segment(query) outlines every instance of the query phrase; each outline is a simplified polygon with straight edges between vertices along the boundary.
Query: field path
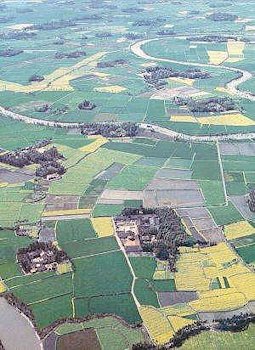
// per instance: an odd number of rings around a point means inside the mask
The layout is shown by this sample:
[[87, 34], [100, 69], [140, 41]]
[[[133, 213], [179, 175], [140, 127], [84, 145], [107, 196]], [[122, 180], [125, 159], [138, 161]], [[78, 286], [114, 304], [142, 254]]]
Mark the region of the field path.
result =
[[142, 40], [130, 45], [130, 50], [136, 55], [141, 58], [152, 61], [164, 62], [177, 64], [189, 66], [201, 67], [218, 68], [224, 69], [233, 72], [238, 73], [239, 76], [226, 84], [226, 89], [229, 93], [238, 97], [248, 99], [251, 101], [255, 101], [255, 95], [252, 94], [246, 91], [242, 91], [238, 89], [239, 85], [251, 79], [254, 76], [250, 72], [236, 68], [226, 66], [222, 65], [216, 65], [204, 63], [188, 62], [183, 61], [179, 61], [163, 58], [159, 58], [146, 54], [142, 48], [142, 46], [149, 42], [162, 40], [159, 38], [150, 39]]
[[137, 279], [136, 275], [135, 274], [134, 270], [130, 261], [123, 245], [120, 239], [117, 234], [117, 229], [116, 231], [115, 222], [114, 225], [115, 237], [120, 248], [122, 252], [123, 253], [125, 258], [128, 265], [133, 278], [132, 281], [131, 289], [131, 293], [132, 295], [137, 308], [139, 311], [140, 305], [141, 307], [140, 303], [137, 298], [134, 291], [135, 283]]

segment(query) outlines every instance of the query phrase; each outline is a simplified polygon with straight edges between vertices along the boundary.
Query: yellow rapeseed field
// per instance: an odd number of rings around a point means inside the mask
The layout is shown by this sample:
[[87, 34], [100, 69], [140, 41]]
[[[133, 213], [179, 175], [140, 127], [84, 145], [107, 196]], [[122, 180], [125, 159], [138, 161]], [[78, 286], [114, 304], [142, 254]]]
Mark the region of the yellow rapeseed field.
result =
[[185, 317], [175, 316], [169, 316], [168, 318], [175, 332], [176, 332], [182, 328], [188, 325], [194, 324], [195, 320], [189, 319], [183, 318]]
[[72, 215], [82, 215], [89, 214], [91, 213], [91, 209], [69, 209], [67, 210], [57, 210], [47, 211], [43, 212], [43, 217], [59, 216]]
[[161, 312], [167, 317], [172, 316], [181, 316], [179, 317], [188, 316], [194, 314], [194, 310], [187, 304], [183, 303], [179, 304], [177, 304], [160, 308]]
[[200, 312], [214, 312], [231, 310], [240, 308], [247, 304], [247, 301], [243, 293], [236, 292], [235, 288], [229, 288], [227, 289], [217, 289], [208, 291], [200, 294], [199, 299], [189, 302], [189, 304], [195, 311]]
[[168, 319], [160, 311], [160, 310], [155, 308], [151, 306], [142, 306], [139, 308], [139, 312], [146, 328], [147, 329], [152, 340], [155, 344], [162, 345], [169, 341], [169, 339], [173, 337], [174, 333], [174, 331]]
[[98, 136], [95, 140], [95, 141], [85, 146], [80, 148], [79, 150], [85, 153], [92, 153], [94, 152], [107, 142], [107, 140], [106, 138], [102, 136]]
[[64, 274], [72, 271], [72, 267], [71, 263], [61, 263], [57, 265], [57, 273], [60, 274]]
[[228, 57], [228, 53], [225, 51], [207, 51], [209, 58], [209, 63], [215, 65], [219, 65], [225, 61]]
[[172, 77], [167, 79], [169, 80], [167, 81], [171, 82], [175, 82], [190, 86], [192, 86], [194, 83], [194, 79], [185, 78], [177, 77]]
[[232, 287], [232, 285], [246, 297], [247, 301], [254, 301], [255, 299], [255, 273], [251, 272], [249, 272], [244, 274], [238, 275], [234, 275], [229, 278], [230, 283]]
[[91, 221], [94, 229], [99, 237], [104, 237], [111, 236], [114, 234], [114, 230], [112, 218], [108, 217], [98, 217], [96, 218], [92, 218]]
[[[90, 68], [86, 67], [89, 66], [95, 67], [97, 63], [100, 58], [104, 56], [108, 52], [99, 52], [95, 54], [82, 60], [76, 64], [72, 66], [68, 67], [61, 67], [57, 69], [51, 73], [45, 76], [43, 81], [30, 84], [24, 85], [17, 83], [0, 80], [0, 91], [4, 91], [6, 90], [15, 92], [28, 93], [39, 91], [72, 91], [74, 90], [70, 83], [71, 80], [81, 77], [88, 72]], [[100, 78], [100, 73], [95, 72], [99, 76]]]
[[6, 291], [6, 287], [3, 281], [0, 281], [0, 293], [2, 293]]
[[241, 59], [243, 56], [243, 51], [245, 47], [245, 43], [241, 41], [229, 40], [228, 40], [227, 44], [227, 48], [229, 56], [241, 56]]
[[98, 87], [94, 88], [94, 91], [98, 92], [107, 93], [114, 93], [112, 94], [120, 93], [126, 90], [126, 88], [122, 86], [117, 85], [114, 85], [110, 86], [106, 86]]
[[239, 222], [231, 224], [228, 225], [224, 227], [224, 232], [226, 236], [227, 239], [230, 240], [246, 236], [250, 235], [255, 234], [255, 229], [249, 222], [245, 221], [239, 221]]
[[171, 115], [170, 120], [174, 122], [175, 122], [198, 123], [202, 125], [210, 125], [243, 126], [248, 126], [255, 125], [255, 121], [247, 117], [240, 113], [231, 113], [227, 114], [216, 115], [201, 117], [197, 118], [191, 115]]

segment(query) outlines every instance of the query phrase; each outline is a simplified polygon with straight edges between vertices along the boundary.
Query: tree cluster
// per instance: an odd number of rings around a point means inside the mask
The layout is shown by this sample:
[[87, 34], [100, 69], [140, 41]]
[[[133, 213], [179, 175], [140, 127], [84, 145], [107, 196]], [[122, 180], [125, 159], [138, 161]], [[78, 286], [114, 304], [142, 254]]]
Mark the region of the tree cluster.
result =
[[133, 350], [167, 350], [167, 347], [163, 346], [158, 346], [148, 343], [136, 343], [138, 344], [133, 344], [132, 349]]
[[169, 36], [174, 35], [177, 33], [173, 30], [169, 29], [163, 29], [165, 30], [161, 30], [157, 32], [157, 35], [162, 36]]
[[102, 136], [111, 138], [116, 137], [133, 137], [137, 135], [139, 130], [139, 126], [138, 125], [134, 123], [127, 122], [125, 123], [99, 123], [83, 124], [81, 127], [81, 133], [84, 135], [102, 135]]
[[[173, 209], [167, 207], [157, 208], [145, 208], [142, 207], [138, 208], [126, 208], [122, 211], [122, 215], [128, 217], [150, 215], [154, 215], [158, 220], [158, 225], [153, 224], [148, 227], [147, 225], [139, 225], [139, 237], [143, 251], [154, 253], [157, 258], [161, 260], [168, 260], [171, 271], [175, 271], [176, 267], [175, 266], [179, 253], [178, 248], [183, 245], [191, 245], [194, 243], [188, 240], [188, 236], [182, 223], [180, 218]], [[153, 239], [148, 239], [148, 237], [153, 237]]]
[[58, 249], [55, 245], [50, 242], [46, 243], [47, 242], [39, 242], [37, 241], [32, 243], [28, 247], [20, 248], [17, 252], [17, 260], [21, 266], [25, 273], [29, 273], [33, 271], [34, 267], [40, 271], [44, 271], [47, 270], [47, 265], [56, 263], [58, 264], [69, 261], [67, 254], [62, 250]]
[[253, 190], [249, 193], [248, 204], [250, 211], [255, 212], [255, 190]]
[[82, 101], [82, 102], [78, 104], [78, 108], [81, 110], [94, 110], [92, 109], [96, 108], [96, 106], [93, 102], [86, 100]]
[[40, 82], [44, 80], [45, 79], [44, 76], [36, 74], [32, 75], [29, 79], [29, 82]]
[[195, 113], [220, 113], [229, 111], [236, 110], [238, 107], [235, 102], [235, 101], [228, 97], [214, 97], [206, 99], [196, 100], [192, 98], [188, 98], [176, 97], [174, 99], [175, 104], [179, 106], [183, 106], [187, 107], [190, 112]]
[[41, 177], [45, 177], [48, 175], [54, 174], [63, 175], [65, 172], [66, 171], [64, 166], [58, 162], [54, 160], [50, 161], [47, 161], [40, 165], [36, 170], [36, 176]]
[[64, 52], [56, 52], [55, 54], [55, 58], [57, 59], [61, 59], [68, 58], [66, 59], [73, 58], [78, 58], [86, 56], [86, 52], [84, 51], [75, 51], [73, 52], [66, 53]]
[[188, 42], [189, 41], [202, 42], [210, 42], [221, 43], [228, 42], [228, 40], [233, 40], [237, 41], [239, 39], [235, 36], [231, 36], [213, 35], [207, 35], [203, 36], [197, 36], [187, 37]]
[[240, 315], [234, 315], [233, 317], [219, 320], [217, 320], [217, 329], [221, 331], [239, 332], [244, 330], [247, 329], [250, 323], [255, 323], [255, 315], [245, 314], [241, 313]]
[[192, 79], [206, 79], [211, 77], [210, 73], [194, 68], [195, 69], [190, 69], [183, 71], [176, 71], [174, 70], [170, 67], [153, 66], [151, 67], [147, 67], [144, 72], [143, 75], [145, 81], [150, 85], [155, 86], [153, 87], [158, 87], [166, 84], [167, 83], [163, 80], [165, 79], [173, 77], [187, 78]]
[[128, 61], [124, 59], [115, 59], [117, 60], [110, 61], [98, 62], [97, 64], [97, 68], [110, 68], [118, 66], [120, 66], [124, 65], [128, 63]]
[[13, 151], [0, 155], [0, 162], [11, 165], [17, 167], [21, 168], [33, 164], [37, 164], [41, 165], [37, 168], [36, 173], [37, 176], [44, 177], [50, 174], [56, 173], [60, 175], [64, 174], [65, 170], [64, 166], [57, 161], [64, 159], [63, 155], [59, 153], [56, 147], [52, 147], [44, 151], [41, 152], [37, 149], [48, 144], [50, 141], [46, 140], [38, 145], [40, 146], [33, 146], [23, 149]]
[[159, 17], [155, 18], [141, 19], [134, 22], [133, 25], [135, 27], [140, 27], [145, 26], [149, 27], [152, 26], [156, 26], [160, 25], [165, 22], [166, 22], [166, 19], [161, 17]]
[[169, 343], [169, 348], [172, 348], [181, 347], [184, 342], [191, 337], [195, 336], [201, 333], [201, 332], [209, 329], [208, 325], [205, 324], [207, 323], [200, 321], [198, 321], [190, 325], [188, 325], [176, 332], [174, 336]]
[[108, 38], [113, 36], [113, 34], [109, 32], [103, 32], [99, 33], [96, 33], [96, 37], [99, 38]]
[[6, 48], [8, 49], [0, 50], [0, 57], [11, 57], [16, 56], [24, 52], [23, 50], [18, 49]]
[[128, 7], [130, 8], [125, 8], [121, 10], [121, 11], [125, 13], [132, 14], [144, 12], [144, 9], [142, 8], [132, 7]]
[[35, 32], [32, 32], [24, 30], [10, 30], [12, 31], [3, 32], [5, 33], [0, 33], [0, 39], [5, 40], [21, 40], [33, 38], [37, 35]]
[[74, 20], [61, 20], [59, 21], [53, 21], [39, 24], [35, 24], [28, 27], [27, 28], [27, 29], [32, 30], [54, 30], [61, 29], [69, 27], [73, 27], [77, 25], [76, 24]]
[[233, 14], [222, 12], [215, 12], [207, 16], [207, 18], [213, 21], [219, 22], [217, 21], [234, 21], [239, 18], [238, 17], [238, 16]]
[[131, 33], [127, 33], [124, 35], [126, 39], [127, 38], [129, 40], [137, 40], [143, 38], [143, 35], [138, 33], [134, 33], [130, 32]]

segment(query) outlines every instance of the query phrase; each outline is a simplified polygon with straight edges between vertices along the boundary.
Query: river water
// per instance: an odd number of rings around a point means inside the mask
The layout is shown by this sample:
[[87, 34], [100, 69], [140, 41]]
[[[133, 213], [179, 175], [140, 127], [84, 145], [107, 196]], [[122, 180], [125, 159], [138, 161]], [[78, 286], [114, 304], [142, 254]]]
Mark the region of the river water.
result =
[[42, 350], [41, 343], [32, 325], [27, 318], [6, 302], [4, 298], [0, 297], [0, 338], [6, 350]]

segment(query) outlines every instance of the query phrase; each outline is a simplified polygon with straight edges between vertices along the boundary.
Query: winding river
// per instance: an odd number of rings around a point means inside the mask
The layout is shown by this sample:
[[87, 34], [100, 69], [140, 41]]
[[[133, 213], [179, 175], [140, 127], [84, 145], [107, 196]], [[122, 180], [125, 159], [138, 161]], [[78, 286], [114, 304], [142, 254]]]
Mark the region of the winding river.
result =
[[[142, 40], [130, 45], [131, 52], [137, 56], [146, 60], [162, 62], [175, 63], [185, 65], [200, 67], [205, 67], [225, 69], [233, 72], [238, 73], [238, 77], [232, 80], [226, 84], [226, 88], [229, 92], [229, 93], [238, 97], [247, 99], [251, 101], [255, 101], [255, 95], [252, 94], [246, 91], [239, 91], [238, 86], [252, 78], [253, 76], [250, 72], [236, 68], [229, 67], [222, 65], [218, 66], [210, 64], [179, 61], [163, 58], [159, 58], [151, 56], [144, 52], [142, 48], [143, 45], [149, 42], [160, 40], [160, 38], [155, 38], [153, 39]], [[153, 124], [139, 123], [140, 128], [146, 130], [153, 131], [171, 138], [191, 142], [207, 142], [224, 141], [247, 140], [255, 138], [255, 132], [213, 135], [190, 135], [174, 131], [170, 129], [158, 126]], [[72, 129], [76, 129], [80, 127], [81, 123], [73, 123], [52, 121], [37, 119], [19, 114], [6, 109], [0, 106], [0, 115], [11, 119], [24, 122], [28, 124], [34, 124], [49, 127], [56, 127]]]

